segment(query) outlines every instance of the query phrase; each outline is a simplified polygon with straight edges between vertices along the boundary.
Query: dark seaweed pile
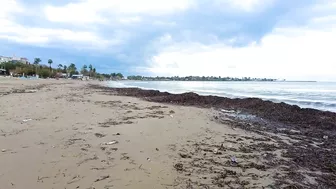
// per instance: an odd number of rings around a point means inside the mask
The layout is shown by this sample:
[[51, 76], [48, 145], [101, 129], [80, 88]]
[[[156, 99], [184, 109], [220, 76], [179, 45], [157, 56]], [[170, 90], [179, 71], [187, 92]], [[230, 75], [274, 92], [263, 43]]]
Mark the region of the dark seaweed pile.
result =
[[[195, 93], [172, 94], [167, 92], [162, 92], [155, 90], [145, 90], [137, 88], [111, 88], [98, 85], [91, 85], [91, 87], [102, 90], [106, 92], [114, 92], [120, 95], [138, 97], [145, 99], [149, 101], [174, 104], [191, 106], [220, 108], [232, 110], [238, 110], [246, 112], [268, 120], [282, 123], [286, 125], [289, 125], [294, 128], [304, 128], [322, 131], [335, 132], [336, 130], [336, 113], [306, 108], [301, 108], [295, 105], [291, 105], [284, 103], [276, 103], [269, 101], [267, 101], [257, 98], [233, 99], [224, 97], [212, 96], [202, 96]], [[321, 135], [315, 137], [323, 137], [323, 132], [317, 132]], [[310, 133], [314, 136], [316, 133]]]

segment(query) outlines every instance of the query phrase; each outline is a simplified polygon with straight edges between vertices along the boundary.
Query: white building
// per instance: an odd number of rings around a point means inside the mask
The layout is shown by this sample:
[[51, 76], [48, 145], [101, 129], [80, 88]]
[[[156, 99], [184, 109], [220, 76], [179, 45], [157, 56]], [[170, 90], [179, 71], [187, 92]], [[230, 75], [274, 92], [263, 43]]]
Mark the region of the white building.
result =
[[26, 58], [20, 58], [20, 62], [25, 63], [23, 64], [28, 64], [29, 62], [30, 61]]
[[27, 64], [29, 63], [29, 60], [27, 58], [21, 57], [23, 58], [17, 57], [14, 55], [15, 56], [11, 57], [0, 56], [0, 63], [14, 61], [16, 61]]
[[12, 61], [14, 59], [11, 57], [0, 56], [0, 63]]

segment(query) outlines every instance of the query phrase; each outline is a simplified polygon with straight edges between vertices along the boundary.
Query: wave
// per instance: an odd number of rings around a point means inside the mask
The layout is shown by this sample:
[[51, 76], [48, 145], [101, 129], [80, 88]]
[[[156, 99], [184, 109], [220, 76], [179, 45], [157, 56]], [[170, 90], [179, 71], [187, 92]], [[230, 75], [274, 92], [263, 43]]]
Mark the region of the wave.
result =
[[[278, 88], [274, 88], [274, 85], [256, 85], [256, 83], [249, 85], [246, 83], [242, 84], [232, 83], [221, 84], [204, 82], [205, 83], [197, 84], [190, 82], [191, 86], [186, 82], [180, 82], [176, 81], [172, 82], [152, 82], [144, 81], [146, 82], [139, 81], [135, 82], [131, 81], [112, 81], [107, 83], [109, 87], [126, 88], [138, 88], [150, 90], [158, 90], [164, 92], [169, 92], [175, 94], [190, 92], [194, 92], [200, 95], [209, 95], [226, 97], [231, 98], [259, 98], [264, 100], [268, 100], [279, 103], [279, 102], [283, 102], [294, 105], [297, 105], [303, 108], [311, 108], [336, 112], [336, 95], [332, 92], [336, 91], [336, 87], [331, 89], [329, 85], [320, 87], [325, 87], [324, 89], [310, 88], [301, 88], [301, 84], [294, 85], [291, 82], [291, 89], [285, 88], [286, 84], [282, 86], [279, 85]], [[297, 89], [293, 89], [293, 87], [298, 87]]]

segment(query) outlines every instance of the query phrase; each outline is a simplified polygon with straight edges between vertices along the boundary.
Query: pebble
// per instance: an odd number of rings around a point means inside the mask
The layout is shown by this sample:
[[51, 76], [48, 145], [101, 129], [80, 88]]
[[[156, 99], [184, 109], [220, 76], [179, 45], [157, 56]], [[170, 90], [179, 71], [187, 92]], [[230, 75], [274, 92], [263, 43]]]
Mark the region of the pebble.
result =
[[6, 152], [7, 150], [6, 149], [2, 149], [1, 152]]

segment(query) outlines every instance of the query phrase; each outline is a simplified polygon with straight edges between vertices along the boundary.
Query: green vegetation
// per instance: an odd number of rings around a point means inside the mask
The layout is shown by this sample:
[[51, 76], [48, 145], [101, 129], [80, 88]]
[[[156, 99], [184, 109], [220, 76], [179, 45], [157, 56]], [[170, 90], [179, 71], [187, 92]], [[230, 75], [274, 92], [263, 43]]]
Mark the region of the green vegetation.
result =
[[8, 62], [0, 63], [0, 68], [5, 69], [7, 75], [12, 75], [15, 77], [23, 77], [21, 76], [27, 77], [32, 76], [39, 75], [40, 78], [50, 78], [65, 77], [63, 76], [70, 77], [76, 74], [82, 74], [85, 76], [89, 76], [90, 78], [102, 80], [119, 80], [125, 77], [120, 73], [103, 74], [97, 73], [96, 68], [95, 69], [91, 63], [89, 66], [85, 65], [84, 64], [80, 72], [77, 69], [77, 67], [73, 62], [68, 65], [58, 64], [56, 68], [52, 68], [53, 60], [49, 58], [48, 62], [49, 66], [45, 65], [39, 65], [43, 61], [39, 58], [35, 58], [33, 64], [29, 64], [23, 63], [19, 61], [12, 61]]
[[50, 71], [52, 71], [51, 65], [53, 62], [51, 58], [50, 60], [49, 58], [48, 63], [50, 66]]
[[[120, 80], [124, 78], [123, 73], [110, 73], [112, 74], [98, 73], [91, 63], [90, 66], [84, 65], [79, 71], [74, 63], [70, 63], [69, 65], [58, 64], [56, 68], [52, 68], [53, 60], [49, 58], [48, 62], [49, 66], [45, 65], [39, 65], [43, 61], [39, 58], [35, 58], [33, 64], [29, 64], [23, 63], [19, 61], [15, 61], [0, 63], [0, 68], [5, 69], [8, 75], [12, 74], [12, 75], [17, 77], [26, 76], [34, 76], [37, 74], [41, 78], [71, 77], [76, 74], [82, 74], [91, 78], [102, 80]], [[216, 77], [212, 76], [208, 77], [194, 76], [180, 77], [176, 76], [172, 77], [148, 77], [136, 75], [126, 77], [129, 80], [133, 80], [156, 81], [276, 81], [276, 79], [260, 78], [255, 78], [245, 77], [241, 78], [225, 77]]]

